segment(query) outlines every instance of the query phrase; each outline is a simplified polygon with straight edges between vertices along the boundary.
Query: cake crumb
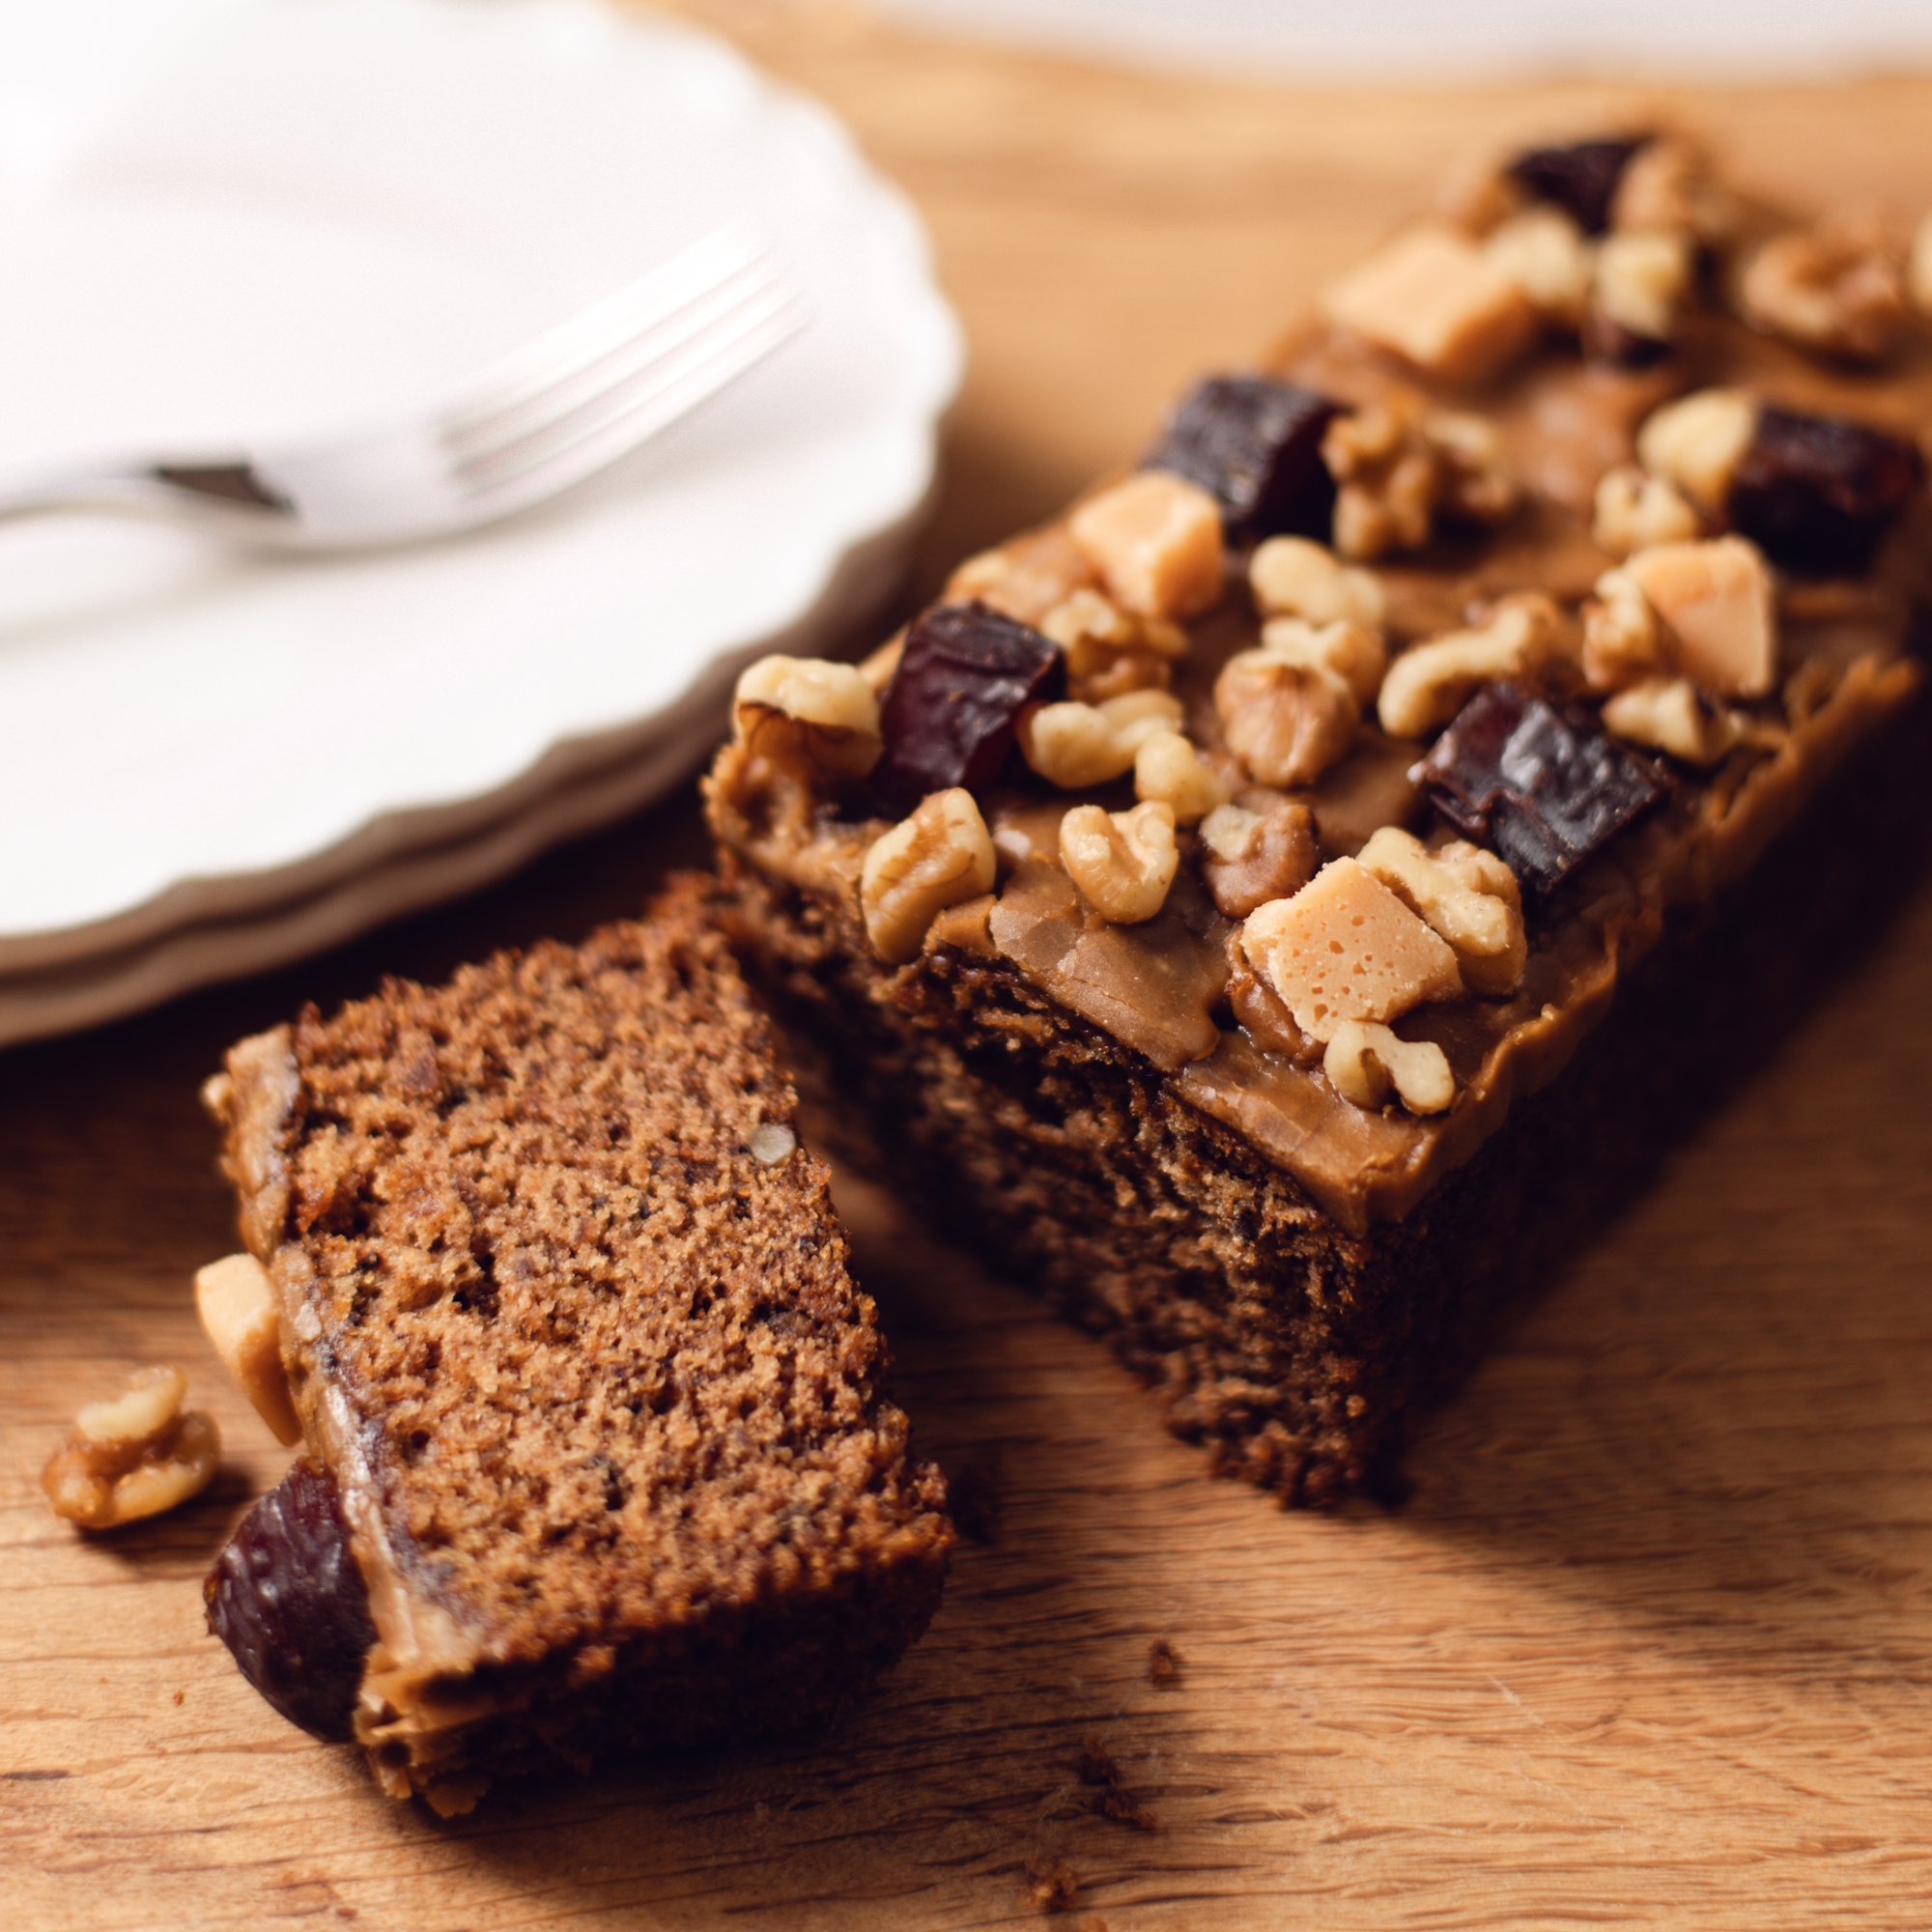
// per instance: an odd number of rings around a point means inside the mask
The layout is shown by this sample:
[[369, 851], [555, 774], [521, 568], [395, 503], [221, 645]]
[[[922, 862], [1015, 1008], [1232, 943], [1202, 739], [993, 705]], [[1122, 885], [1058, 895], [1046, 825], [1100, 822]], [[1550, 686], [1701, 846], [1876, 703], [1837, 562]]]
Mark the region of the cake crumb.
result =
[[1151, 1833], [1159, 1828], [1158, 1814], [1136, 1799], [1124, 1786], [1119, 1765], [1095, 1734], [1088, 1733], [1083, 1737], [1077, 1774], [1082, 1784], [1099, 1788], [1094, 1807], [1103, 1815], [1127, 1825], [1133, 1830]]
[[1042, 1855], [1032, 1861], [1027, 1868], [1029, 1900], [1037, 1911], [1046, 1915], [1055, 1915], [1072, 1910], [1078, 1904], [1079, 1887], [1077, 1876], [1063, 1861]]
[[973, 1450], [958, 1469], [948, 1479], [948, 1505], [955, 1527], [963, 1537], [978, 1545], [992, 1546], [999, 1541], [1004, 1503], [1003, 1462], [997, 1447], [982, 1445]]
[[176, 1706], [182, 1706], [185, 1700], [185, 1691], [181, 1690], [177, 1690], [173, 1694], [173, 1701]]
[[1147, 1662], [1148, 1682], [1155, 1689], [1178, 1689], [1181, 1681], [1181, 1658], [1173, 1644], [1165, 1638], [1155, 1640], [1150, 1645]]

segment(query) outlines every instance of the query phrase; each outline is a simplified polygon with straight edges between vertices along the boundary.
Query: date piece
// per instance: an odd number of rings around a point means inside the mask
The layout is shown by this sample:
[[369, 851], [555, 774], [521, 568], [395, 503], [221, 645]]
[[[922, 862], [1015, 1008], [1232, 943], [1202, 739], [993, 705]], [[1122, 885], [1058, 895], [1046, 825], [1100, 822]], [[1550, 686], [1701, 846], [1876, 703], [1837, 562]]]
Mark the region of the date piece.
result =
[[1850, 575], [1864, 572], [1889, 520], [1926, 478], [1923, 458], [1911, 441], [1844, 418], [1801, 413], [1767, 405], [1759, 409], [1753, 435], [1732, 477], [1725, 506], [1733, 527], [1758, 544], [1774, 563], [1806, 575]]
[[933, 607], [917, 619], [908, 631], [897, 668], [882, 702], [880, 722], [884, 752], [872, 774], [873, 787], [896, 810], [908, 810], [932, 793], [961, 786], [978, 797], [995, 782], [1014, 742], [1017, 720], [1024, 705], [1057, 699], [1065, 691], [1065, 659], [1055, 644], [1041, 634], [980, 602]]
[[1629, 161], [1647, 143], [1642, 139], [1597, 139], [1573, 144], [1536, 148], [1520, 155], [1510, 164], [1507, 173], [1534, 197], [1556, 204], [1570, 213], [1587, 235], [1601, 235], [1606, 230], [1616, 190]]
[[1209, 377], [1193, 389], [1171, 417], [1161, 443], [1147, 457], [1145, 467], [1163, 469], [1192, 481], [1218, 499], [1228, 539], [1238, 544], [1284, 533], [1328, 540], [1336, 487], [1320, 456], [1323, 434], [1341, 407], [1318, 393], [1282, 381], [1257, 376]]
[[1587, 708], [1556, 707], [1510, 683], [1487, 685], [1469, 699], [1413, 773], [1438, 812], [1466, 837], [1488, 846], [1506, 862], [1531, 898], [1547, 898], [1572, 870], [1664, 796], [1669, 784], [1654, 769], [1609, 738]]
[[204, 1585], [208, 1628], [228, 1646], [243, 1675], [277, 1712], [312, 1735], [329, 1742], [347, 1742], [366, 1653], [375, 1640], [365, 1584], [350, 1550], [348, 1530], [332, 1477], [307, 1457], [297, 1460], [282, 1483], [255, 1505], [223, 1548]]

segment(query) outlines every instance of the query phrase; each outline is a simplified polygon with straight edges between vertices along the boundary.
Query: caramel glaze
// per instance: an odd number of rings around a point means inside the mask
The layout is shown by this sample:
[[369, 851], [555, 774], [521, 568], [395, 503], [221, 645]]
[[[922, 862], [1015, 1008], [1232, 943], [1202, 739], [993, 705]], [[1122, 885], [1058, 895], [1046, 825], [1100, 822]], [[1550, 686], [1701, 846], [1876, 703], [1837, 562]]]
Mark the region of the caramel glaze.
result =
[[[942, 917], [927, 941], [995, 957], [1159, 1067], [1185, 1100], [1244, 1135], [1350, 1235], [1405, 1213], [1503, 1123], [1512, 1099], [1550, 1083], [1610, 1004], [1617, 982], [1660, 941], [1672, 909], [1701, 904], [1746, 871], [1848, 753], [1910, 698], [1920, 678], [1906, 647], [1915, 613], [1932, 608], [1932, 518], [1922, 497], [1908, 507], [1867, 580], [1785, 582], [1780, 589], [1781, 690], [1746, 709], [1761, 727], [1714, 773], [1677, 768], [1666, 804], [1592, 859], [1529, 922], [1529, 963], [1516, 995], [1424, 1006], [1396, 1022], [1399, 1035], [1442, 1045], [1460, 1087], [1447, 1113], [1420, 1120], [1393, 1104], [1377, 1114], [1341, 1100], [1321, 1073], [1270, 1046], [1265, 989], [1231, 981], [1230, 932], [1195, 877], [1185, 834], [1182, 865], [1163, 912], [1139, 926], [1110, 926], [1089, 907], [1058, 863], [1058, 820], [1072, 803], [1131, 804], [1126, 784], [1080, 795], [1021, 788], [983, 801], [1002, 862], [996, 892]], [[1880, 372], [1829, 367], [1714, 315], [1697, 316], [1667, 362], [1638, 373], [1581, 364], [1573, 349], [1553, 344], [1492, 393], [1432, 397], [1445, 406], [1479, 411], [1497, 425], [1525, 499], [1504, 527], [1464, 543], [1441, 542], [1381, 565], [1392, 647], [1457, 626], [1473, 608], [1515, 589], [1545, 589], [1571, 614], [1613, 559], [1588, 534], [1595, 483], [1607, 467], [1633, 460], [1635, 427], [1669, 396], [1722, 383], [1794, 409], [1852, 416], [1917, 439], [1932, 414], [1932, 341], [1918, 330]], [[714, 818], [724, 838], [764, 869], [852, 905], [864, 852], [885, 822], [854, 822], [775, 784], [751, 817], [727, 750], [713, 784]], [[1298, 797], [1312, 807], [1324, 858], [1352, 854], [1384, 823], [1427, 832], [1430, 813], [1406, 774], [1425, 749], [1365, 724], [1350, 756]], [[1422, 384], [1364, 343], [1310, 324], [1282, 343], [1269, 368], [1357, 407]], [[1237, 554], [1222, 606], [1197, 624], [1177, 682], [1191, 737], [1206, 751], [1221, 741], [1210, 690], [1221, 664], [1259, 636]], [[1027, 569], [1000, 602], [1033, 620], [1088, 575], [1059, 523], [1014, 542]]]

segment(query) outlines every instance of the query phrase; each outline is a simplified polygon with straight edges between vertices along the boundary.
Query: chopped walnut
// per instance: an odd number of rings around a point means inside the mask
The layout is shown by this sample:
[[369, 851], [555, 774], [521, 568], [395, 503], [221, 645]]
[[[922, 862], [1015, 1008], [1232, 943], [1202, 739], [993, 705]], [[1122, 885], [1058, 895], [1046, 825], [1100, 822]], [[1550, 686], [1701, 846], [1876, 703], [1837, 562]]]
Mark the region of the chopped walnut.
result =
[[1038, 630], [1062, 648], [1066, 660], [1069, 696], [1092, 704], [1137, 690], [1168, 688], [1173, 661], [1184, 655], [1188, 641], [1185, 631], [1166, 620], [1125, 611], [1094, 589], [1082, 587], [1041, 617]]
[[1572, 328], [1581, 324], [1591, 286], [1593, 256], [1590, 244], [1577, 221], [1561, 209], [1547, 204], [1532, 207], [1501, 222], [1489, 234], [1482, 249], [1487, 259], [1510, 278], [1541, 317]]
[[1334, 548], [1343, 556], [1362, 560], [1427, 542], [1438, 513], [1488, 524], [1500, 520], [1518, 500], [1518, 486], [1505, 468], [1500, 440], [1492, 425], [1473, 414], [1427, 409], [1411, 399], [1337, 417], [1324, 435], [1321, 454], [1338, 486], [1333, 521]]
[[1634, 679], [1649, 675], [1662, 663], [1663, 644], [1656, 614], [1637, 581], [1624, 568], [1604, 573], [1595, 583], [1595, 600], [1583, 608], [1582, 666], [1589, 688], [1602, 692], [1614, 690]]
[[1612, 233], [1599, 244], [1590, 299], [1596, 312], [1615, 329], [1640, 342], [1670, 343], [1677, 333], [1682, 311], [1690, 291], [1695, 257], [1688, 236], [1647, 231]]
[[1098, 579], [1093, 565], [1065, 530], [1056, 526], [1016, 538], [968, 559], [953, 572], [945, 588], [944, 603], [982, 602], [1017, 621], [1037, 627], [1046, 612], [1066, 600], [1079, 588], [1094, 586]]
[[1143, 740], [1135, 753], [1134, 766], [1136, 798], [1143, 802], [1152, 801], [1168, 805], [1178, 825], [1190, 825], [1228, 802], [1229, 788], [1219, 774], [1203, 760], [1193, 745], [1178, 731], [1160, 731]]
[[1508, 866], [1496, 856], [1465, 841], [1455, 841], [1433, 853], [1411, 835], [1394, 826], [1378, 829], [1359, 854], [1357, 860], [1446, 941], [1455, 952], [1464, 985], [1474, 994], [1500, 995], [1514, 992], [1520, 985], [1527, 954], [1519, 883]]
[[1602, 548], [1619, 558], [1660, 543], [1693, 540], [1705, 534], [1703, 522], [1694, 506], [1668, 477], [1648, 475], [1634, 465], [1620, 465], [1606, 471], [1599, 480], [1595, 494], [1592, 538]]
[[1514, 280], [1471, 241], [1448, 227], [1424, 226], [1400, 237], [1323, 292], [1322, 304], [1331, 321], [1402, 356], [1429, 376], [1452, 384], [1476, 384], [1493, 375], [1530, 346], [1537, 329], [1537, 314]]
[[1809, 231], [1790, 231], [1764, 243], [1746, 261], [1738, 279], [1737, 296], [1740, 314], [1754, 327], [1804, 349], [1859, 360], [1876, 360], [1890, 349], [1905, 319], [1905, 292], [1900, 271], [1878, 222], [1843, 215]]
[[1386, 669], [1387, 652], [1380, 632], [1359, 623], [1339, 621], [1318, 626], [1300, 618], [1275, 618], [1262, 626], [1260, 649], [1268, 656], [1326, 670], [1348, 685], [1361, 705], [1374, 701]]
[[301, 1427], [295, 1413], [280, 1351], [279, 1321], [269, 1274], [251, 1255], [237, 1254], [202, 1267], [195, 1276], [196, 1303], [202, 1325], [233, 1379], [281, 1441], [291, 1445], [301, 1438]]
[[1344, 565], [1328, 548], [1304, 537], [1271, 537], [1258, 546], [1250, 562], [1249, 579], [1257, 608], [1264, 617], [1295, 616], [1317, 625], [1345, 622], [1379, 628], [1385, 613], [1385, 597], [1379, 580], [1370, 571]]
[[1406, 1042], [1385, 1025], [1350, 1020], [1339, 1027], [1327, 1045], [1321, 1070], [1340, 1096], [1364, 1109], [1380, 1107], [1392, 1087], [1409, 1112], [1423, 1116], [1443, 1111], [1454, 1101], [1455, 1080], [1443, 1049], [1434, 1041]]
[[1610, 210], [1611, 226], [1618, 231], [1650, 231], [1687, 235], [1709, 246], [1727, 241], [1736, 225], [1739, 211], [1727, 191], [1715, 180], [1703, 152], [1682, 136], [1664, 135], [1647, 142], [1629, 159], [1618, 181]]
[[1757, 429], [1758, 404], [1742, 390], [1713, 388], [1694, 392], [1655, 411], [1644, 422], [1637, 437], [1637, 459], [1645, 470], [1675, 483], [1706, 515], [1720, 516], [1733, 479]]
[[1091, 905], [1111, 923], [1133, 924], [1153, 917], [1162, 907], [1179, 865], [1173, 809], [1159, 801], [1147, 801], [1124, 812], [1110, 813], [1098, 805], [1076, 806], [1063, 817], [1060, 836], [1061, 858], [1067, 873]]
[[1389, 1021], [1424, 1003], [1458, 996], [1464, 989], [1454, 952], [1445, 941], [1357, 861], [1340, 857], [1325, 865], [1311, 882], [1291, 897], [1267, 903], [1249, 915], [1242, 929], [1242, 945], [1250, 961], [1287, 1004], [1297, 1025], [1314, 1039], [1327, 1042], [1347, 1020]]
[[778, 770], [810, 784], [832, 784], [866, 778], [882, 753], [878, 701], [871, 684], [856, 666], [773, 654], [753, 664], [739, 678], [732, 709], [735, 740]]
[[1420, 737], [1448, 723], [1478, 685], [1491, 680], [1526, 677], [1549, 658], [1560, 633], [1561, 617], [1552, 602], [1541, 592], [1522, 592], [1502, 598], [1482, 624], [1417, 644], [1394, 659], [1382, 682], [1378, 711], [1383, 729], [1397, 737]]
[[1773, 690], [1776, 680], [1778, 646], [1772, 576], [1760, 551], [1746, 538], [1729, 535], [1709, 541], [1657, 546], [1634, 554], [1623, 567], [1665, 627], [1664, 662], [1708, 691], [1729, 696], [1762, 696]]
[[1921, 315], [1932, 316], [1932, 214], [1927, 214], [1916, 230], [1909, 257], [1907, 274], [1907, 289], [1911, 299]]
[[1071, 700], [1038, 706], [1022, 714], [1017, 735], [1026, 763], [1037, 774], [1062, 789], [1081, 789], [1118, 778], [1132, 767], [1141, 744], [1154, 735], [1178, 730], [1182, 717], [1181, 701], [1163, 691], [1136, 691], [1094, 704]]
[[1267, 902], [1291, 896], [1313, 878], [1321, 863], [1312, 809], [1297, 802], [1284, 802], [1263, 812], [1232, 804], [1216, 808], [1200, 822], [1198, 850], [1201, 874], [1218, 910], [1227, 918], [1240, 920]]
[[1662, 751], [1695, 766], [1708, 767], [1720, 762], [1739, 741], [1739, 726], [1734, 715], [1716, 706], [1685, 677], [1651, 676], [1639, 680], [1611, 696], [1602, 708], [1603, 724], [1615, 738]]
[[1074, 544], [1099, 573], [1112, 598], [1128, 610], [1160, 619], [1180, 620], [1202, 613], [1217, 603], [1222, 591], [1224, 542], [1220, 510], [1213, 497], [1197, 485], [1166, 470], [1142, 470], [1086, 499], [1072, 513], [1066, 528]]
[[1238, 756], [1249, 773], [1264, 784], [1292, 786], [1310, 783], [1344, 756], [1353, 745], [1360, 720], [1360, 704], [1347, 682], [1317, 663], [1297, 663], [1264, 648], [1237, 653], [1224, 668], [1213, 690], [1228, 748]]
[[84, 1406], [77, 1415], [75, 1429], [44, 1466], [42, 1484], [55, 1514], [94, 1529], [111, 1528], [165, 1512], [200, 1493], [212, 1479], [220, 1461], [220, 1435], [213, 1418], [201, 1410], [182, 1410], [187, 1381], [177, 1368], [159, 1367], [136, 1373], [120, 1398]]
[[995, 848], [972, 794], [957, 787], [928, 795], [908, 818], [879, 837], [867, 851], [862, 867], [860, 900], [867, 936], [879, 956], [890, 964], [900, 965], [917, 956], [928, 926], [941, 911], [992, 890], [996, 874]]

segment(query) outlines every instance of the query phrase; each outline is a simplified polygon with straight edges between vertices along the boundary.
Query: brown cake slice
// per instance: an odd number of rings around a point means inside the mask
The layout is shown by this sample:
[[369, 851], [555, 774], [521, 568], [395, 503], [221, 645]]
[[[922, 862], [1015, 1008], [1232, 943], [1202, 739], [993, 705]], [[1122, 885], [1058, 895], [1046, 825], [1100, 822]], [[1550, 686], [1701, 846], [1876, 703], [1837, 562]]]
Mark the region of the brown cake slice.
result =
[[1634, 1175], [1814, 990], [1908, 866], [1922, 801], [1932, 543], [1921, 449], [1932, 406], [1932, 331], [1907, 309], [1883, 238], [1845, 220], [1811, 228], [1734, 196], [1681, 136], [1640, 134], [1520, 154], [1334, 283], [1262, 369], [1199, 384], [1133, 471], [1105, 480], [1064, 515], [960, 566], [941, 601], [860, 668], [770, 660], [748, 671], [707, 792], [724, 872], [721, 917], [850, 1143], [955, 1231], [1114, 1342], [1179, 1431], [1291, 1501], [1326, 1502], [1378, 1477], [1419, 1408], [1476, 1359], [1508, 1294], [1544, 1277]]
[[326, 1021], [315, 1011], [237, 1046], [210, 1087], [249, 1255], [203, 1271], [203, 1312], [272, 1417], [276, 1376], [247, 1354], [251, 1279], [267, 1298], [306, 1455], [239, 1528], [207, 1584], [211, 1624], [270, 1703], [316, 1734], [360, 1742], [384, 1791], [466, 1809], [494, 1774], [796, 1726], [838, 1713], [922, 1631], [936, 1607], [952, 1541], [939, 1471], [908, 1456], [906, 1416], [880, 1392], [888, 1358], [871, 1301], [853, 1285], [823, 1162], [796, 1143], [793, 1097], [722, 942], [696, 920], [688, 887], [640, 923], [467, 967], [440, 988], [394, 981]]

